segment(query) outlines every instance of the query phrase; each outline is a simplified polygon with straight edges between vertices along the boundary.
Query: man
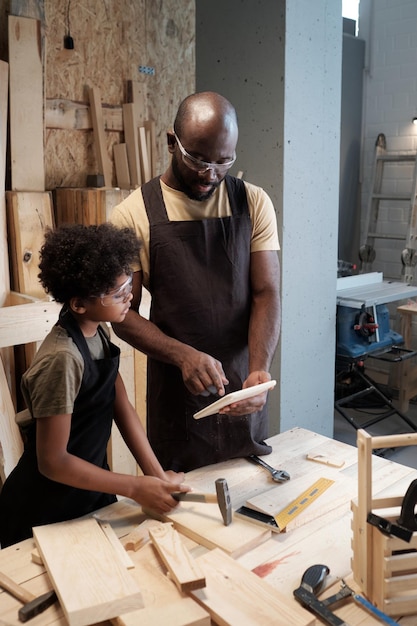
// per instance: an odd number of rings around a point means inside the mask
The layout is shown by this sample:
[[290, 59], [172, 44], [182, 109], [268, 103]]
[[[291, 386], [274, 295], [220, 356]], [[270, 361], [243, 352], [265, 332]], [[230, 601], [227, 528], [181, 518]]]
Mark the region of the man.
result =
[[[227, 175], [236, 158], [238, 127], [235, 109], [223, 96], [213, 92], [192, 94], [180, 104], [172, 131], [167, 134], [171, 162], [165, 173], [136, 190], [112, 211], [111, 220], [120, 227], [132, 226], [143, 243], [138, 271], [133, 274], [133, 304], [123, 323], [115, 325], [116, 334], [148, 356], [147, 433], [154, 450], [164, 469], [183, 471], [240, 456], [269, 454], [272, 449], [262, 441], [267, 437], [266, 392], [223, 408], [219, 414], [198, 420], [193, 419], [194, 413], [214, 400], [223, 394], [270, 380], [269, 369], [279, 336], [280, 316], [278, 241], [275, 213], [270, 199], [262, 189]], [[138, 314], [142, 285], [150, 291], [152, 298], [150, 322]]]

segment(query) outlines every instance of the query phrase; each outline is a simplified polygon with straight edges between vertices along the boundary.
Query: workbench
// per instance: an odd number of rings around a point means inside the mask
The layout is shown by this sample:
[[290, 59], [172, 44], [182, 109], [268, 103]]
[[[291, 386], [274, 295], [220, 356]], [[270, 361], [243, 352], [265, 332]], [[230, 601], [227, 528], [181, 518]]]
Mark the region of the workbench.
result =
[[[267, 440], [273, 448], [272, 455], [263, 458], [275, 468], [286, 470], [292, 478], [284, 485], [274, 483], [266, 470], [243, 459], [237, 459], [188, 472], [185, 482], [196, 491], [213, 492], [215, 480], [220, 477], [226, 478], [229, 487], [234, 511], [248, 500], [271, 488], [284, 492], [292, 484], [294, 488], [293, 498], [299, 495], [302, 484], [307, 488], [322, 476], [335, 480], [337, 496], [329, 489], [299, 515], [295, 527], [281, 533], [274, 533], [265, 541], [235, 559], [244, 567], [254, 572], [287, 598], [289, 603], [299, 606], [293, 598], [293, 590], [300, 585], [302, 575], [308, 566], [318, 563], [326, 564], [331, 570], [325, 582], [330, 588], [327, 593], [338, 591], [340, 577], [345, 579], [355, 588], [351, 572], [351, 499], [357, 496], [357, 448], [301, 428], [295, 428]], [[142, 549], [127, 552], [137, 566], [144, 599], [144, 618], [147, 610], [157, 606], [160, 612], [165, 604], [174, 603], [184, 598], [165, 574], [164, 566], [154, 557], [150, 558], [153, 547], [149, 541]], [[31, 554], [35, 546], [34, 540], [30, 539], [0, 551], [0, 570], [38, 596], [52, 587], [44, 566], [32, 561]], [[416, 475], [416, 470], [374, 455], [372, 462], [373, 470], [373, 493], [386, 496], [403, 494]], [[124, 499], [98, 512], [96, 517], [110, 523], [117, 536], [122, 539], [147, 517], [135, 502]], [[382, 624], [350, 600], [334, 612], [353, 626]], [[0, 591], [0, 624], [18, 625], [17, 614], [20, 603], [6, 592]], [[58, 603], [28, 622], [35, 626], [65, 626], [66, 622]], [[192, 555], [197, 557], [208, 552], [207, 548], [188, 538], [183, 538]], [[319, 455], [325, 459], [337, 460], [340, 468], [307, 460], [307, 454]], [[417, 623], [417, 615], [400, 618], [397, 623], [409, 626]], [[152, 621], [141, 619], [140, 624], [174, 623], [169, 620], [163, 622], [154, 617]], [[141, 554], [144, 549], [149, 550], [145, 566]]]

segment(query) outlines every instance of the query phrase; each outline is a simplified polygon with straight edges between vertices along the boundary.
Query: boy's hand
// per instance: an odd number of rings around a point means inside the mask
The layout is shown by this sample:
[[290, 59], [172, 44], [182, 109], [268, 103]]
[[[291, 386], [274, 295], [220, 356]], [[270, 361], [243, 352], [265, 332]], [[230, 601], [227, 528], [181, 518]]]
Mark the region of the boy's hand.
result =
[[137, 479], [138, 488], [137, 493], [133, 497], [139, 504], [160, 514], [167, 513], [180, 503], [170, 495], [174, 492], [187, 492], [192, 489], [188, 486], [183, 484], [177, 480], [172, 482], [168, 481], [164, 481], [158, 478], [150, 476], [142, 476]]

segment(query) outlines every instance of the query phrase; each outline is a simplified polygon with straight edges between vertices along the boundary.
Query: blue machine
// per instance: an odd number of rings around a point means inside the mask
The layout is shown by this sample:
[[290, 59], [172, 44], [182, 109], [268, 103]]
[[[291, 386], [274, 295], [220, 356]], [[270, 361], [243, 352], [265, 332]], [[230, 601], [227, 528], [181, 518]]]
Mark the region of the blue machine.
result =
[[381, 304], [375, 306], [356, 308], [338, 305], [336, 320], [336, 352], [337, 356], [354, 360], [359, 360], [369, 355], [390, 350], [394, 346], [404, 344], [403, 336], [394, 331], [390, 327], [389, 311], [386, 305]]

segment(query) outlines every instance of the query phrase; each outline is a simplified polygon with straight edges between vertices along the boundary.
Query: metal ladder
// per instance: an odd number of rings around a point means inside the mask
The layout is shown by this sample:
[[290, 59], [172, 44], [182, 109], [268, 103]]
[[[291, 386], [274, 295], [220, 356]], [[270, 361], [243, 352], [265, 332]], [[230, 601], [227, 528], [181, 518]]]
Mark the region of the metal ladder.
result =
[[[369, 273], [376, 255], [375, 248], [375, 240], [380, 239], [405, 241], [405, 246], [401, 254], [402, 269], [401, 280], [406, 283], [413, 283], [414, 277], [414, 270], [417, 263], [417, 161], [415, 153], [405, 154], [386, 151], [386, 139], [384, 134], [379, 134], [375, 144], [375, 155], [372, 173], [371, 189], [367, 206], [364, 227], [364, 239], [359, 251], [360, 265], [360, 273]], [[398, 234], [384, 233], [378, 230], [379, 202], [384, 201], [408, 202], [409, 216], [407, 234]], [[411, 192], [407, 194], [403, 193], [382, 193], [382, 187], [384, 175], [384, 167], [386, 163], [414, 163]]]

